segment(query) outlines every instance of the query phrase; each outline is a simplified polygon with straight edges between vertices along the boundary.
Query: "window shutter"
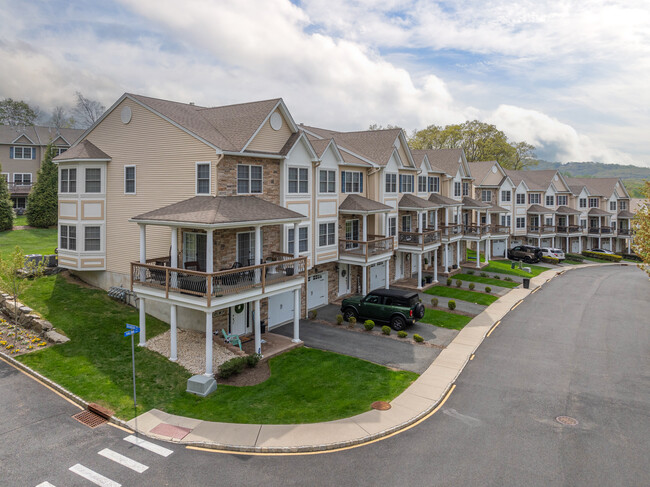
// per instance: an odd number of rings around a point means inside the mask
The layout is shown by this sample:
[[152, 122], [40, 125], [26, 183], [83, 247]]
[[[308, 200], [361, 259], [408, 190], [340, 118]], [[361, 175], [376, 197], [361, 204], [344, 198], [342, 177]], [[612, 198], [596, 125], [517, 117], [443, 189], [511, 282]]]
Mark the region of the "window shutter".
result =
[[31, 159], [34, 160], [36, 159], [36, 148], [32, 148], [31, 151], [32, 155]]
[[403, 175], [401, 174], [399, 174], [399, 186], [398, 190], [401, 194], [403, 187]]
[[359, 190], [362, 194], [363, 190], [363, 174], [361, 171], [359, 181]]
[[10, 147], [10, 159], [14, 159], [14, 147]]
[[341, 176], [341, 193], [345, 193], [345, 182], [346, 172], [344, 171], [342, 171]]

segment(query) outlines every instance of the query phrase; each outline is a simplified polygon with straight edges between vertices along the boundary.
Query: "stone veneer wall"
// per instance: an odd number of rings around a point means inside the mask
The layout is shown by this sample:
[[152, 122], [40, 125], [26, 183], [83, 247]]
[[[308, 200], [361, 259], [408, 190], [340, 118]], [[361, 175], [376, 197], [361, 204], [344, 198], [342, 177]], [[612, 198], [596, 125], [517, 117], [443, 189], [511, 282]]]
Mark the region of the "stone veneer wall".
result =
[[253, 195], [279, 205], [280, 203], [280, 189], [281, 185], [280, 166], [280, 160], [260, 158], [225, 156], [218, 165], [217, 170], [217, 196], [232, 196], [237, 195], [237, 166], [240, 164], [262, 166], [262, 193]]

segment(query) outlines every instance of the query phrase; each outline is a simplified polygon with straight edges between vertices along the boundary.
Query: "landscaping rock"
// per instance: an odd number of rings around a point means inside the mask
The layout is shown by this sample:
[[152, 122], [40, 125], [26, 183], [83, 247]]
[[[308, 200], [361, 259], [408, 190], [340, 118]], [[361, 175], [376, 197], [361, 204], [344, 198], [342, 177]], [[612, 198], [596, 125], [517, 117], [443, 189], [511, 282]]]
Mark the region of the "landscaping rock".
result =
[[52, 324], [45, 320], [38, 318], [37, 318], [32, 321], [33, 327], [32, 325], [33, 330], [37, 332], [38, 333], [43, 333], [52, 330], [53, 328]]
[[47, 332], [46, 331], [45, 335], [48, 340], [54, 343], [65, 343], [71, 340], [67, 337], [53, 330], [51, 330]]
[[24, 314], [25, 315], [29, 315], [33, 310], [30, 308], [26, 306], [23, 306], [19, 308], [20, 313]]

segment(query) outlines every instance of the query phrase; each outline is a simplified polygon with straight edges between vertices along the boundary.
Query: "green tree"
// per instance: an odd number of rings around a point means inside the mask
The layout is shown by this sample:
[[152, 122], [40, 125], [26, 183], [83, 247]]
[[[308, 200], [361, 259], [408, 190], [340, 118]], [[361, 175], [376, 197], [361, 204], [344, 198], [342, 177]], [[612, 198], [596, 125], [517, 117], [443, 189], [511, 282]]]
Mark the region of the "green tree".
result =
[[51, 142], [46, 147], [43, 161], [34, 186], [28, 197], [26, 215], [28, 224], [33, 227], [37, 227], [46, 228], [57, 224], [58, 218], [58, 171], [56, 166], [52, 160], [56, 155], [56, 149]]
[[512, 145], [513, 150], [509, 157], [505, 162], [500, 165], [507, 169], [519, 170], [536, 165], [539, 163], [534, 154], [535, 147], [532, 145], [525, 142], [519, 142]]
[[14, 126], [24, 125], [27, 126], [32, 126], [37, 118], [39, 113], [23, 101], [16, 101], [10, 98], [5, 98], [0, 103], [0, 124]]
[[633, 250], [641, 259], [643, 263], [638, 266], [642, 269], [650, 276], [650, 180], [645, 180], [644, 192], [646, 199], [645, 204], [640, 206], [632, 222], [632, 226], [634, 233], [632, 247]]
[[[11, 230], [13, 226], [14, 217], [13, 206], [9, 193], [7, 180], [3, 177], [0, 176], [0, 231]], [[0, 166], [0, 172], [1, 170], [1, 164]]]

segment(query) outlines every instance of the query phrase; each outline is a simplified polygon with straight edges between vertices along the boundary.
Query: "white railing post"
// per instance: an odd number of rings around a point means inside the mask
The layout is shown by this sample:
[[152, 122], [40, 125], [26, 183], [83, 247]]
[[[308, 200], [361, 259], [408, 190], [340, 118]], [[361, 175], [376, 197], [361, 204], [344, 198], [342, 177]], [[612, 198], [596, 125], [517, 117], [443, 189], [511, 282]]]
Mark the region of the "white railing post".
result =
[[175, 362], [178, 360], [177, 353], [177, 305], [171, 305], [170, 312], [170, 337], [171, 341], [170, 346], [170, 360]]
[[146, 269], [143, 267], [146, 263], [146, 224], [139, 224], [140, 230], [140, 247], [139, 251], [140, 263], [144, 265], [140, 269], [140, 282], [146, 282]]
[[254, 300], [254, 328], [255, 350], [256, 353], [261, 355], [261, 331], [260, 308], [260, 300]]
[[[170, 268], [178, 268], [178, 229], [172, 226], [171, 233], [171, 243]], [[178, 287], [178, 272], [172, 272], [170, 278], [171, 282], [170, 283], [171, 287], [176, 288]]]
[[300, 343], [299, 328], [299, 324], [301, 311], [300, 294], [300, 288], [294, 289], [294, 304], [293, 327], [293, 337], [292, 342], [296, 343]]
[[[261, 263], [262, 256], [261, 233], [261, 228], [259, 225], [254, 227], [254, 238], [255, 242], [254, 253], [254, 265], [258, 267]], [[261, 282], [261, 273], [262, 269], [256, 268], [254, 274], [254, 282], [257, 283]], [[295, 234], [295, 241], [294, 245], [297, 245], [297, 234]]]
[[205, 343], [205, 353], [206, 357], [205, 376], [213, 376], [213, 331], [212, 312], [206, 310], [205, 315], [205, 330], [206, 334]]
[[139, 300], [139, 326], [140, 330], [139, 335], [139, 346], [144, 346], [146, 342], [146, 320], [145, 303], [145, 299], [141, 298]]

